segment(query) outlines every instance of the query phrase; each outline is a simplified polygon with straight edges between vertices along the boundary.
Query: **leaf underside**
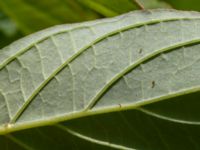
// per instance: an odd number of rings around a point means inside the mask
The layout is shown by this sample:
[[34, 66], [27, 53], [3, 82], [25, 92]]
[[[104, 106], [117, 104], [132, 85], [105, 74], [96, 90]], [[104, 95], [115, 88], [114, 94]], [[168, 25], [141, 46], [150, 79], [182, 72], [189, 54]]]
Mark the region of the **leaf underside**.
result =
[[[58, 137], [67, 141], [67, 146], [76, 149], [87, 147], [102, 149], [110, 148], [117, 149], [189, 149], [198, 149], [199, 119], [198, 101], [200, 86], [200, 52], [200, 14], [195, 12], [187, 12], [171, 10], [150, 10], [146, 11], [137, 11], [113, 18], [82, 23], [56, 26], [26, 37], [6, 47], [0, 51], [0, 134], [4, 134], [0, 138], [0, 147], [18, 147], [22, 149], [44, 149], [48, 146], [43, 143], [52, 143], [52, 149], [64, 149], [66, 145], [53, 140]], [[49, 127], [43, 127], [21, 131], [10, 134], [9, 132], [53, 124], [57, 124]], [[32, 142], [28, 141], [28, 136], [35, 137]], [[187, 144], [181, 145], [185, 140]], [[44, 144], [33, 144], [40, 142]]]

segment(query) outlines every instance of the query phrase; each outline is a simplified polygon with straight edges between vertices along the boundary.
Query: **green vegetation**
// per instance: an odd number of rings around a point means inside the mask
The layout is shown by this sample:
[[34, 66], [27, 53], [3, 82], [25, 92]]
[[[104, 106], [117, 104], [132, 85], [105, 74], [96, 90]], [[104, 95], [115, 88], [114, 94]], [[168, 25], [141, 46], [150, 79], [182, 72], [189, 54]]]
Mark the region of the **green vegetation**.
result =
[[147, 150], [177, 150], [200, 149], [200, 104], [199, 99], [200, 95], [200, 51], [200, 12], [182, 11], [180, 10], [200, 10], [199, 0], [139, 0], [135, 1], [129, 0], [43, 0], [39, 1], [31, 0], [0, 0], [0, 6], [0, 120], [0, 149], [5, 150], [64, 150], [68, 149], [77, 150], [105, 150], [109, 149], [132, 150], [136, 149]]

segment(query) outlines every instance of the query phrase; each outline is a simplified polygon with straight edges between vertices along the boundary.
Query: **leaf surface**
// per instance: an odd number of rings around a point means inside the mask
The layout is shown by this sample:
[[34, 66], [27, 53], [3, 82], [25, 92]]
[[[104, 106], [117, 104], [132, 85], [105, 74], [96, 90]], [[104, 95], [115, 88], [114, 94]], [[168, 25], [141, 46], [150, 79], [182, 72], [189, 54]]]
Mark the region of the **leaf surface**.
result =
[[[171, 141], [167, 132], [162, 131], [167, 125], [177, 129], [181, 126], [188, 132], [192, 132], [198, 128], [199, 116], [194, 112], [198, 111], [198, 93], [200, 89], [199, 62], [200, 55], [199, 51], [200, 33], [200, 17], [199, 13], [170, 10], [152, 10], [148, 11], [137, 11], [113, 18], [70, 25], [60, 25], [34, 34], [24, 38], [0, 50], [0, 133], [4, 134], [15, 131], [35, 127], [49, 125], [65, 121], [64, 124], [58, 124], [50, 128], [55, 131], [54, 136], [58, 135], [59, 130], [68, 132], [63, 137], [69, 138], [69, 134], [75, 138], [81, 139], [79, 146], [88, 141], [90, 146], [99, 145], [104, 147], [110, 147], [116, 149], [132, 149], [136, 148], [145, 149], [156, 149], [167, 149], [174, 148], [175, 142]], [[2, 140], [8, 139], [26, 149], [32, 148], [34, 144], [26, 141], [24, 133], [34, 134], [34, 129], [27, 130], [1, 136]], [[194, 111], [182, 111], [183, 106], [180, 107], [178, 102], [182, 101], [187, 109], [191, 109], [188, 105], [188, 99], [193, 99], [191, 105]], [[195, 148], [199, 146], [193, 139], [197, 134], [190, 133], [193, 140], [188, 145]], [[48, 127], [36, 128], [43, 136], [48, 137], [48, 133], [42, 134]], [[105, 130], [101, 133], [97, 132], [94, 136], [88, 129], [97, 129]], [[94, 117], [96, 121], [87, 129], [87, 125], [80, 129], [82, 123], [90, 124]], [[179, 129], [174, 136], [179, 137], [185, 133]], [[147, 141], [149, 138], [153, 141], [148, 145], [142, 145], [143, 141]], [[143, 121], [150, 129], [146, 131], [144, 126], [140, 126]], [[153, 139], [149, 134], [160, 140], [157, 145]], [[130, 140], [124, 139], [126, 134]], [[5, 147], [5, 142], [0, 142]], [[174, 112], [168, 112], [172, 108]], [[102, 119], [103, 127], [100, 126]], [[43, 149], [40, 147], [32, 149]], [[182, 139], [187, 141], [187, 137]], [[128, 135], [129, 131], [133, 134]], [[115, 120], [110, 123], [109, 120]]]

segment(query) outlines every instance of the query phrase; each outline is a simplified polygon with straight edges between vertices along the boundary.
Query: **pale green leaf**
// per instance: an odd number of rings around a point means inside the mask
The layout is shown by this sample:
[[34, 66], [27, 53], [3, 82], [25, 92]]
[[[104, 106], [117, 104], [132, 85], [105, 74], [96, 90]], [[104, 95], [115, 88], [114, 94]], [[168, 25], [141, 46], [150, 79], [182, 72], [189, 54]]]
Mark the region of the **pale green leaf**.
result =
[[[186, 149], [198, 149], [200, 145], [198, 143], [200, 133], [199, 128], [198, 93], [200, 89], [200, 60], [199, 46], [200, 40], [200, 14], [195, 12], [187, 12], [171, 10], [150, 10], [146, 11], [137, 11], [113, 18], [76, 24], [57, 26], [34, 34], [24, 38], [0, 50], [0, 131], [1, 137], [0, 146], [5, 148], [7, 142], [11, 143], [9, 149], [14, 146], [24, 149], [45, 149], [52, 144], [52, 149], [64, 149], [68, 146], [77, 149], [104, 149], [108, 148], [119, 149]], [[51, 127], [43, 127], [10, 133], [14, 131], [53, 124], [57, 124]], [[28, 140], [28, 136], [34, 136], [33, 141]], [[61, 138], [66, 142], [63, 145]], [[184, 104], [180, 106], [180, 101]], [[186, 145], [181, 145], [182, 141]], [[54, 139], [58, 139], [55, 143]]]

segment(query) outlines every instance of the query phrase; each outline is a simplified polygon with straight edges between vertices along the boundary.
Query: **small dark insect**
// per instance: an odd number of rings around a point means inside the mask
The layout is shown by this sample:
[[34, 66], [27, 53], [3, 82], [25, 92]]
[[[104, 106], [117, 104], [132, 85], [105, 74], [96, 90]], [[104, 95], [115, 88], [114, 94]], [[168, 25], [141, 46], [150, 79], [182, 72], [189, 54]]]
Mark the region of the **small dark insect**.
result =
[[141, 54], [143, 50], [142, 47], [139, 51], [139, 54]]
[[118, 104], [120, 108], [122, 107], [121, 104]]
[[154, 88], [155, 86], [155, 81], [152, 81], [152, 85], [151, 88]]

